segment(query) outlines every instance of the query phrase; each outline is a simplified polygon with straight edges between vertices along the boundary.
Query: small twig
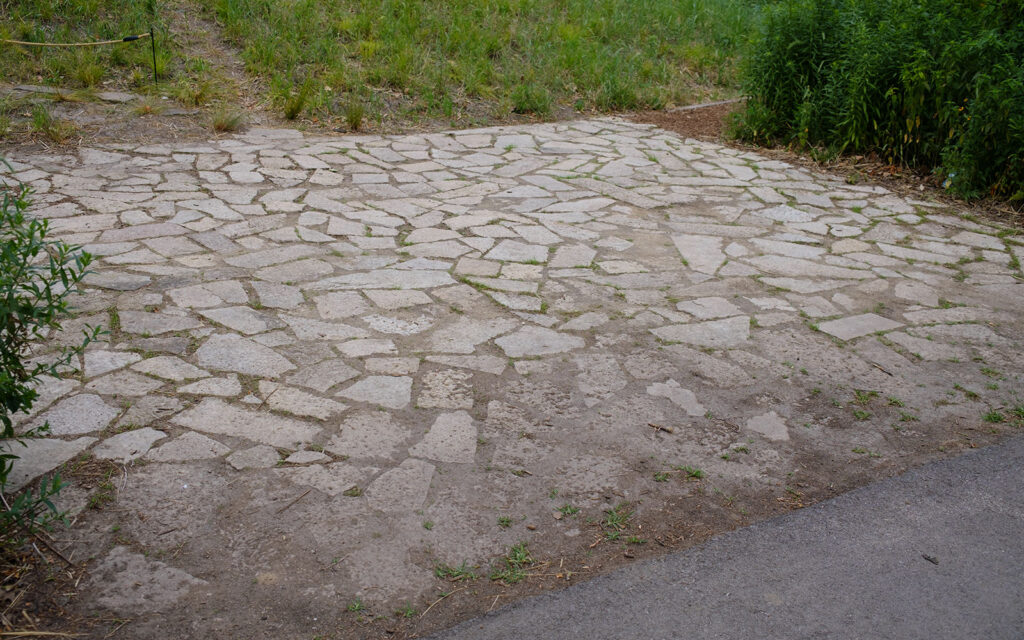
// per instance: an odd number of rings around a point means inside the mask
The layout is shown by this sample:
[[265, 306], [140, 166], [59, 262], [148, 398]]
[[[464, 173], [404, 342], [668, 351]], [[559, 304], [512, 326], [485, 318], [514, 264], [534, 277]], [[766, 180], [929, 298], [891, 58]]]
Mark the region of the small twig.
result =
[[125, 619], [121, 624], [116, 627], [106, 635], [105, 634], [104, 639], [112, 637], [115, 634], [123, 627], [132, 621], [132, 619]]
[[491, 606], [488, 610], [488, 612], [492, 610], [495, 606], [499, 598], [500, 598], [501, 594], [497, 594], [499, 595], [496, 595], [494, 601], [493, 601]]
[[280, 514], [295, 504], [303, 498], [313, 490], [308, 488], [304, 493], [299, 496], [277, 511], [276, 514]]
[[670, 426], [664, 426], [654, 423], [649, 422], [647, 426], [654, 428], [656, 432], [660, 431], [664, 431], [668, 433], [673, 434], [674, 432], [674, 428]]
[[430, 605], [427, 608], [420, 616], [421, 618], [425, 616], [434, 606], [446, 598], [453, 594], [464, 590], [469, 587], [463, 587], [447, 593], [436, 600]]

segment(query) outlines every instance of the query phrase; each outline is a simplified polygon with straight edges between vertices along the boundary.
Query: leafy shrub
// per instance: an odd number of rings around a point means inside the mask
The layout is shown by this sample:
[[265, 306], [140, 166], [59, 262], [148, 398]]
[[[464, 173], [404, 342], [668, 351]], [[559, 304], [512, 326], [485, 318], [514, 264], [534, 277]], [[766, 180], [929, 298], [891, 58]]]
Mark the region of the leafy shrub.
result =
[[28, 193], [25, 189], [15, 192], [0, 186], [2, 193], [0, 200], [0, 503], [0, 544], [17, 543], [21, 534], [30, 534], [56, 512], [51, 499], [60, 490], [62, 483], [56, 474], [42, 482], [37, 494], [31, 487], [15, 496], [6, 495], [8, 477], [17, 459], [16, 448], [26, 438], [36, 437], [47, 431], [47, 426], [16, 433], [14, 419], [17, 414], [29, 412], [38, 394], [35, 387], [44, 375], [57, 376], [85, 346], [99, 334], [99, 327], [85, 331], [81, 346], [62, 350], [57, 358], [44, 361], [30, 361], [28, 350], [30, 343], [46, 338], [49, 332], [61, 330], [60, 318], [68, 309], [68, 297], [77, 287], [91, 261], [90, 255], [62, 242], [46, 240], [48, 222], [25, 216]]
[[824, 145], [834, 152], [878, 152], [886, 161], [936, 170], [950, 190], [970, 198], [986, 194], [1024, 200], [1024, 5], [1018, 0], [782, 0], [766, 8], [763, 29], [747, 60], [744, 89], [750, 100], [738, 124], [738, 134], [753, 141], [780, 141], [800, 145]]

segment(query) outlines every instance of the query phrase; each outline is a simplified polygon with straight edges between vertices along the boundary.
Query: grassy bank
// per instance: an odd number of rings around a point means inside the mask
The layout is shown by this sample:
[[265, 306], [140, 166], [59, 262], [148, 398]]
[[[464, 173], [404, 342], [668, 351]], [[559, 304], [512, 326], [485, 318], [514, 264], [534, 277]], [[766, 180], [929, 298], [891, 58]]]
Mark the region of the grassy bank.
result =
[[888, 162], [935, 170], [948, 188], [968, 198], [987, 195], [1024, 201], [1024, 5], [1018, 0], [781, 0], [767, 9], [761, 39], [753, 46], [745, 81], [745, 92], [751, 97], [739, 128], [742, 135], [756, 142], [779, 142], [826, 148], [828, 153], [875, 153]]
[[238, 46], [249, 71], [270, 79], [272, 99], [291, 116], [304, 112], [351, 117], [354, 108], [378, 109], [389, 103], [410, 116], [454, 117], [482, 109], [486, 115], [500, 117], [512, 112], [545, 116], [560, 108], [613, 110], [661, 107], [689, 100], [696, 86], [734, 88], [737, 55], [751, 29], [756, 0], [393, 0], [352, 0], [348, 2], [323, 2], [319, 0], [202, 0], [216, 15], [227, 36]]

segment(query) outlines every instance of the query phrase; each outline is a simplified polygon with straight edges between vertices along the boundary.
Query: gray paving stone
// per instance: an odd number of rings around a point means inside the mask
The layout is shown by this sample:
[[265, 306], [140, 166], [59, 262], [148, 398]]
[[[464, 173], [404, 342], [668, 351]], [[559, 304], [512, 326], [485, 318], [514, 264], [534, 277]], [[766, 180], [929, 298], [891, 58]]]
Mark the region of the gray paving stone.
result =
[[230, 452], [230, 448], [204, 435], [191, 431], [152, 450], [145, 455], [146, 459], [158, 462], [183, 462], [221, 457]]
[[750, 418], [745, 424], [746, 428], [760, 434], [769, 440], [778, 441], [786, 441], [790, 438], [787, 426], [785, 422], [774, 410], [773, 411]]
[[659, 338], [668, 342], [681, 342], [702, 347], [719, 348], [731, 348], [740, 346], [747, 342], [749, 338], [750, 323], [747, 316], [738, 316], [730, 318], [690, 324], [671, 325], [650, 330]]
[[695, 394], [691, 391], [680, 386], [680, 384], [673, 379], [669, 379], [662, 383], [654, 383], [648, 386], [646, 390], [649, 395], [663, 397], [667, 398], [686, 412], [688, 416], [695, 417], [705, 415], [706, 410], [702, 404], [698, 401]]
[[264, 445], [258, 445], [247, 449], [237, 451], [227, 456], [226, 461], [237, 470], [273, 468], [279, 462], [280, 456], [276, 449], [270, 446]]
[[146, 427], [125, 432], [112, 436], [93, 448], [92, 452], [95, 457], [102, 459], [108, 459], [123, 463], [140, 458], [148, 452], [154, 443], [166, 437], [166, 433]]
[[272, 378], [276, 378], [288, 371], [295, 369], [294, 365], [278, 353], [251, 340], [234, 334], [214, 334], [208, 338], [196, 352], [196, 358], [199, 365], [206, 368], [222, 371], [231, 371], [244, 374]]
[[218, 398], [204, 398], [199, 404], [171, 418], [171, 422], [177, 425], [212, 434], [244, 438], [276, 447], [291, 449], [299, 447], [310, 442], [320, 429], [310, 423], [243, 408], [229, 404]]
[[407, 376], [367, 376], [339, 392], [337, 395], [356, 401], [380, 406], [392, 409], [401, 409], [408, 405], [411, 398], [412, 378]]
[[14, 492], [26, 486], [35, 479], [53, 470], [81, 453], [98, 440], [93, 437], [82, 437], [69, 441], [46, 438], [26, 438], [21, 440], [24, 446], [11, 441], [0, 443], [0, 452], [7, 453], [17, 456], [7, 478], [6, 490]]
[[209, 373], [174, 356], [157, 356], [139, 362], [131, 367], [133, 370], [168, 380], [179, 382], [186, 380], [208, 377]]
[[465, 410], [451, 413], [443, 413], [439, 415], [421, 441], [409, 449], [410, 455], [442, 462], [463, 463], [470, 463], [474, 461], [477, 443], [477, 430], [471, 417]]
[[539, 327], [528, 326], [522, 328], [516, 332], [495, 340], [496, 344], [510, 357], [514, 358], [547, 355], [566, 352], [584, 347], [585, 343], [583, 338]]
[[365, 494], [372, 508], [386, 512], [411, 512], [421, 507], [425, 501], [435, 469], [434, 465], [418, 460], [409, 458], [396, 467], [382, 474], [367, 487]]
[[819, 324], [818, 328], [822, 331], [842, 340], [848, 340], [878, 332], [886, 332], [904, 325], [901, 323], [885, 318], [873, 313], [867, 313], [833, 320]]
[[107, 404], [98, 395], [87, 393], [82, 393], [63, 399], [33, 420], [30, 426], [33, 428], [41, 426], [45, 423], [49, 423], [49, 434], [57, 436], [79, 435], [99, 431], [105, 428], [120, 414], [120, 410]]
[[397, 454], [400, 446], [408, 440], [410, 433], [407, 428], [395, 422], [390, 413], [379, 411], [362, 411], [349, 416], [341, 423], [339, 431], [325, 446], [326, 450], [336, 455], [357, 459], [372, 458], [390, 458]]

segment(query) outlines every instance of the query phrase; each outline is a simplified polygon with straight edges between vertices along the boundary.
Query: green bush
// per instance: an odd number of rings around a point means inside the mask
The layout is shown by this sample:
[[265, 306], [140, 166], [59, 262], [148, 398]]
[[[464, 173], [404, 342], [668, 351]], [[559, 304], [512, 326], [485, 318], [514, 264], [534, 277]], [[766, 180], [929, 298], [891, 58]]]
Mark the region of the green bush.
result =
[[753, 141], [825, 146], [832, 152], [875, 152], [889, 162], [936, 170], [950, 190], [967, 197], [987, 195], [1024, 200], [1024, 4], [1019, 0], [782, 0], [766, 8], [762, 31], [746, 63], [744, 89], [749, 101], [738, 123], [738, 135]]
[[55, 359], [31, 360], [29, 352], [29, 344], [45, 339], [50, 332], [61, 330], [60, 319], [68, 310], [68, 295], [75, 291], [91, 260], [90, 255], [62, 242], [46, 240], [48, 222], [26, 216], [28, 190], [21, 188], [15, 191], [4, 187], [0, 181], [0, 329], [0, 503], [0, 545], [16, 543], [57, 513], [51, 500], [63, 484], [56, 474], [41, 483], [37, 494], [31, 487], [13, 496], [7, 495], [7, 480], [17, 458], [16, 447], [24, 444], [23, 439], [40, 436], [47, 430], [47, 426], [16, 433], [14, 422], [16, 414], [29, 412], [38, 394], [35, 387], [44, 375], [57, 376], [86, 345], [99, 334], [99, 327], [86, 330], [79, 346], [62, 350]]

